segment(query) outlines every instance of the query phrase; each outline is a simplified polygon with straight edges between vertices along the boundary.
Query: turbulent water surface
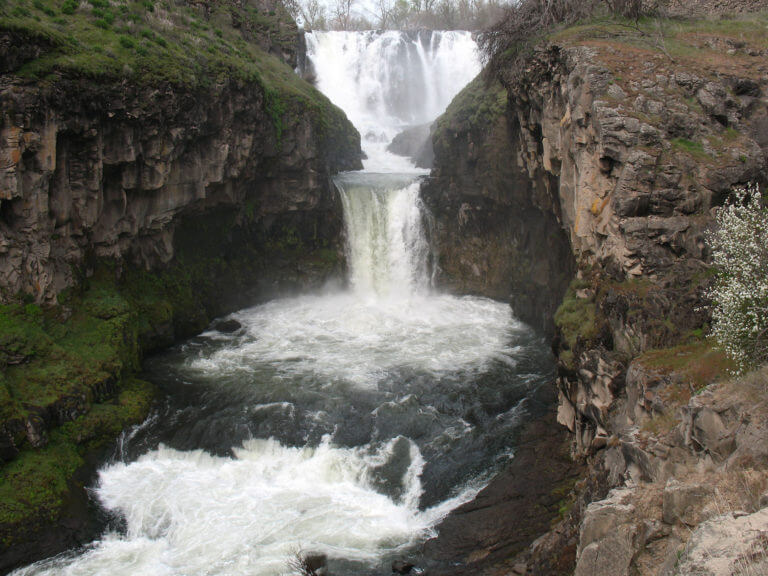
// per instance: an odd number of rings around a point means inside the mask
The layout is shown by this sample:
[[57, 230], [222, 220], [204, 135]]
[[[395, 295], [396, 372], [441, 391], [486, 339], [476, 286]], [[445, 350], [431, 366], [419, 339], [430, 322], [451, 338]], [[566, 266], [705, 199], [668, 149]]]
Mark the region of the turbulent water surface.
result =
[[469, 33], [412, 34], [372, 33], [313, 33], [306, 39], [320, 87], [350, 115], [365, 137], [366, 171], [339, 176], [337, 183], [345, 214], [350, 285], [347, 290], [277, 300], [232, 314], [242, 327], [232, 334], [211, 330], [147, 362], [147, 375], [165, 392], [165, 400], [146, 423], [125, 433], [114, 460], [102, 468], [92, 496], [114, 517], [104, 537], [84, 548], [21, 570], [17, 574], [126, 575], [258, 575], [293, 574], [290, 559], [302, 551], [327, 554], [332, 575], [387, 574], [392, 559], [418, 556], [418, 545], [435, 532], [435, 526], [450, 510], [470, 498], [513, 453], [514, 432], [530, 410], [527, 397], [550, 376], [551, 362], [542, 339], [514, 319], [508, 305], [485, 299], [438, 294], [430, 287], [436, 248], [429, 243], [429, 219], [418, 198], [418, 171], [406, 160], [386, 153], [386, 144], [403, 126], [432, 120], [479, 68]]

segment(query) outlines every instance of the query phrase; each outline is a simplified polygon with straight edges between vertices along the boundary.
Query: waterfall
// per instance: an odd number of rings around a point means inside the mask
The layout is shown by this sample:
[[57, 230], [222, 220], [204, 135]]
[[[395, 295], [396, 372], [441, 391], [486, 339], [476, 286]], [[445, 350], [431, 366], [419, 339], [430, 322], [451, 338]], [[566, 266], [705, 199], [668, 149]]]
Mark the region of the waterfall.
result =
[[328, 556], [328, 572], [340, 576], [389, 573], [393, 559], [418, 558], [419, 548], [449, 511], [472, 498], [511, 453], [509, 444], [521, 422], [539, 403], [525, 401], [536, 387], [552, 381], [551, 357], [546, 345], [514, 318], [508, 304], [470, 296], [457, 297], [430, 290], [431, 254], [424, 223], [429, 220], [419, 198], [419, 171], [406, 159], [387, 153], [386, 144], [408, 124], [431, 121], [479, 68], [469, 33], [334, 32], [308, 34], [308, 55], [318, 74], [318, 86], [346, 111], [364, 135], [365, 171], [341, 174], [335, 178], [344, 210], [351, 289], [277, 299], [232, 314], [241, 329], [224, 333], [214, 328], [145, 362], [145, 375], [158, 385], [162, 397], [152, 418], [123, 436], [118, 459], [104, 464], [91, 494], [106, 511], [124, 522], [109, 524], [100, 538], [88, 545], [13, 572], [15, 576], [132, 576], [139, 573], [156, 576], [250, 576], [299, 575], [293, 564], [298, 550]]
[[367, 156], [363, 173], [347, 173], [336, 178], [336, 184], [342, 199], [347, 237], [347, 255], [350, 271], [350, 284], [358, 295], [403, 298], [426, 292], [430, 282], [430, 248], [423, 224], [427, 217], [419, 197], [418, 175], [424, 174], [407, 159], [387, 152], [387, 145], [405, 128], [431, 122], [443, 111], [458, 91], [476, 76], [480, 69], [476, 45], [469, 32], [459, 31], [310, 32], [306, 34], [307, 56], [314, 71], [318, 88], [345, 112], [361, 133], [363, 149]]
[[423, 226], [423, 209], [419, 196], [419, 181], [405, 184], [400, 180], [372, 175], [365, 178], [339, 177], [336, 182], [342, 199], [347, 233], [347, 249], [350, 272], [350, 284], [358, 294], [403, 297], [416, 293], [422, 293], [429, 287], [430, 279], [429, 266], [430, 248]]
[[385, 153], [386, 145], [404, 128], [431, 122], [442, 113], [455, 95], [480, 72], [480, 64], [476, 45], [470, 32], [460, 31], [364, 31], [360, 32], [311, 32], [306, 34], [307, 56], [316, 78], [317, 87], [342, 109], [361, 133], [363, 148], [368, 156], [365, 166], [366, 170], [378, 172], [413, 172], [413, 166], [399, 158]]

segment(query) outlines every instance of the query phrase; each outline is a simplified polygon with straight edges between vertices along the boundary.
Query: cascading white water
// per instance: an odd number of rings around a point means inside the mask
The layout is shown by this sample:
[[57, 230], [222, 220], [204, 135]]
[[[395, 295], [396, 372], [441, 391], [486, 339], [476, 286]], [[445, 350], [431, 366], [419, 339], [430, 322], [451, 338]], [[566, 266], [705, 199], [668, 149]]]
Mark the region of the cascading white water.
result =
[[395, 178], [389, 175], [383, 178], [379, 175], [337, 177], [336, 183], [342, 198], [347, 236], [350, 282], [355, 291], [364, 296], [375, 295], [401, 299], [413, 294], [423, 293], [429, 284], [429, 257], [430, 247], [424, 231], [422, 207], [419, 198], [419, 183]]
[[347, 250], [351, 285], [361, 295], [394, 298], [406, 298], [415, 294], [423, 294], [430, 281], [429, 246], [423, 226], [425, 216], [419, 197], [419, 187], [415, 176], [424, 172], [415, 168], [411, 160], [388, 153], [386, 147], [398, 133], [407, 127], [432, 121], [444, 110], [458, 91], [476, 76], [480, 69], [477, 47], [469, 31], [367, 32], [312, 32], [306, 34], [307, 58], [316, 72], [318, 88], [343, 109], [361, 133], [363, 149], [367, 156], [364, 173], [350, 173], [337, 178], [336, 183], [342, 198], [347, 236]]
[[89, 547], [18, 570], [16, 576], [181, 575], [266, 576], [296, 573], [287, 562], [299, 550], [328, 554], [331, 574], [389, 573], [388, 561], [412, 551], [450, 510], [473, 496], [497, 461], [510, 453], [505, 443], [517, 425], [526, 393], [546, 376], [546, 351], [528, 329], [513, 319], [509, 306], [481, 298], [445, 296], [430, 290], [430, 248], [424, 228], [425, 215], [419, 199], [419, 172], [409, 161], [386, 152], [386, 145], [404, 126], [431, 121], [480, 69], [470, 33], [317, 32], [307, 35], [308, 55], [316, 71], [319, 88], [347, 113], [363, 135], [366, 171], [337, 176], [345, 217], [351, 290], [278, 300], [233, 314], [243, 329], [230, 335], [211, 330], [148, 364], [148, 374], [168, 392], [165, 407], [143, 425], [125, 436], [118, 460], [102, 468], [94, 494], [104, 508], [126, 520], [124, 529], [109, 531]]
[[312, 32], [306, 34], [307, 55], [316, 73], [317, 87], [344, 111], [361, 133], [363, 148], [368, 157], [364, 162], [365, 170], [375, 172], [414, 172], [414, 166], [406, 160], [386, 153], [386, 146], [405, 127], [431, 122], [442, 113], [456, 94], [480, 72], [480, 65], [477, 47], [469, 31], [425, 31], [415, 32], [387, 31], [367, 31], [363, 32]]

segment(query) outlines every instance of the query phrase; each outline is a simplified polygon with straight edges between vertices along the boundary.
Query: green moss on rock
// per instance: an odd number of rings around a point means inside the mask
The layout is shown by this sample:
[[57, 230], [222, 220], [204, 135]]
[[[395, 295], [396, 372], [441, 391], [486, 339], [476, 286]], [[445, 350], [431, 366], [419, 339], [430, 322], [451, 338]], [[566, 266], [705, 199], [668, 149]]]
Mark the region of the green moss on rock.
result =
[[598, 332], [596, 307], [594, 293], [584, 281], [574, 280], [568, 289], [562, 303], [555, 314], [555, 324], [566, 352], [570, 352], [570, 356], [561, 354], [561, 361], [573, 360], [573, 356], [578, 344], [587, 342], [595, 338]]
[[507, 104], [507, 90], [497, 81], [488, 81], [480, 74], [460, 91], [451, 103], [444, 114], [438, 119], [436, 132], [461, 127], [469, 127], [480, 130], [489, 128], [505, 113]]
[[59, 518], [62, 508], [72, 489], [72, 479], [75, 473], [85, 462], [85, 455], [90, 451], [101, 448], [111, 443], [124, 427], [141, 421], [148, 413], [155, 390], [151, 384], [137, 379], [126, 379], [116, 397], [108, 401], [94, 404], [89, 412], [52, 431], [47, 445], [39, 449], [22, 451], [16, 459], [4, 465], [0, 479], [0, 541], [5, 547], [25, 538], [41, 524], [47, 524]]
[[339, 169], [359, 169], [360, 137], [342, 111], [293, 71], [294, 64], [273, 54], [295, 54], [297, 27], [279, 2], [274, 11], [265, 11], [257, 0], [210, 2], [188, 2], [181, 0], [170, 0], [148, 12], [145, 3], [123, 0], [108, 3], [82, 2], [65, 10], [60, 0], [11, 0], [0, 6], [0, 54], [8, 62], [0, 66], [0, 71], [43, 86], [54, 87], [63, 78], [97, 80], [102, 83], [127, 81], [138, 86], [172, 86], [191, 91], [210, 91], [228, 82], [259, 86], [262, 98], [254, 97], [254, 105], [261, 106], [272, 123], [276, 143], [280, 148], [286, 127], [299, 118], [309, 114], [317, 134], [325, 145], [317, 148], [329, 158], [358, 158], [356, 165], [343, 166]]

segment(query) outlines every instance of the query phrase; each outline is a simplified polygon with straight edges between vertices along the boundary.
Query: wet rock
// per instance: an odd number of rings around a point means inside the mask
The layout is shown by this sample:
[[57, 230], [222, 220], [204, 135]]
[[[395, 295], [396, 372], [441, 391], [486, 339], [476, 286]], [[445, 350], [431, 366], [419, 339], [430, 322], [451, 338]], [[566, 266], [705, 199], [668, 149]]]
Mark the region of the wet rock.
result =
[[434, 153], [431, 136], [431, 124], [425, 124], [408, 128], [396, 136], [388, 146], [387, 149], [391, 153], [411, 158], [418, 168], [431, 168], [434, 160]]
[[398, 574], [410, 574], [413, 569], [415, 565], [409, 562], [401, 560], [397, 560], [392, 562], [392, 572]]
[[312, 574], [316, 576], [327, 576], [327, 555], [320, 553], [309, 553], [304, 555], [302, 559], [303, 568], [307, 571], [308, 574]]
[[[475, 576], [486, 573], [494, 565], [506, 560], [532, 544], [548, 530], [552, 522], [560, 514], [570, 487], [583, 468], [569, 457], [565, 429], [556, 425], [551, 409], [543, 416], [533, 416], [519, 439], [515, 439], [515, 456], [506, 468], [497, 475], [478, 495], [474, 500], [457, 508], [437, 527], [438, 537], [427, 542], [424, 547], [425, 572], [431, 576]], [[552, 547], [542, 546], [538, 562], [549, 567], [556, 565], [564, 567], [562, 573], [572, 572], [575, 550], [575, 541], [569, 546], [567, 536], [564, 542], [557, 538]], [[554, 401], [551, 391], [546, 404], [551, 407]]]
[[236, 332], [242, 328], [242, 325], [237, 320], [230, 318], [231, 319], [220, 320], [214, 323], [213, 328], [218, 331], [222, 333], [227, 333], [227, 334]]

